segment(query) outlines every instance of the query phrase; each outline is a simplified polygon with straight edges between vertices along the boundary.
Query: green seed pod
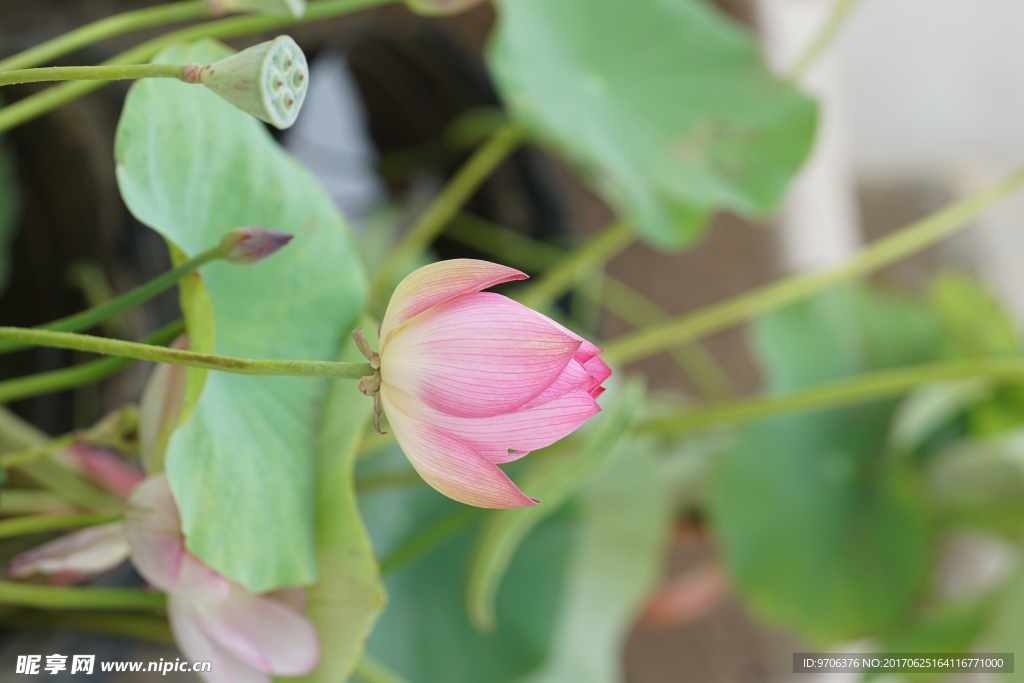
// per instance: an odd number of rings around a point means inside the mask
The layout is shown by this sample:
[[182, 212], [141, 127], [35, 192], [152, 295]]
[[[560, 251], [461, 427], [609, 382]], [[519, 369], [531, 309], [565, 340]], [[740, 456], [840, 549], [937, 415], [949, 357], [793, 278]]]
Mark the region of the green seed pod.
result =
[[304, 54], [292, 38], [281, 35], [273, 40], [253, 46], [208, 66], [189, 65], [185, 73], [185, 81], [201, 83], [224, 99], [245, 112], [280, 129], [289, 128], [295, 121], [307, 93], [309, 72]]
[[302, 18], [306, 8], [306, 0], [208, 0], [211, 12], [216, 15], [232, 12], [240, 12], [277, 15], [288, 14], [295, 18]]

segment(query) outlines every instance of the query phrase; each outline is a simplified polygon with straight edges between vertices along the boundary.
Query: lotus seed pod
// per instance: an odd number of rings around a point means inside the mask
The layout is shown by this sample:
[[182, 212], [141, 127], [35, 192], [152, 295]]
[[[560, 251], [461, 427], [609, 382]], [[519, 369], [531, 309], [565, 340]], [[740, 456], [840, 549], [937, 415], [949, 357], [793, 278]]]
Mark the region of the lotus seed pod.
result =
[[230, 12], [242, 12], [275, 15], [288, 14], [295, 18], [301, 18], [305, 12], [306, 6], [306, 0], [208, 0], [211, 11], [214, 15], [224, 14]]
[[271, 41], [253, 46], [201, 69], [197, 78], [186, 72], [186, 80], [196, 80], [241, 110], [280, 129], [288, 128], [295, 122], [308, 88], [308, 68], [304, 53], [291, 37], [280, 36]]
[[421, 14], [430, 15], [449, 15], [464, 11], [483, 2], [483, 0], [406, 0], [406, 4], [414, 11]]

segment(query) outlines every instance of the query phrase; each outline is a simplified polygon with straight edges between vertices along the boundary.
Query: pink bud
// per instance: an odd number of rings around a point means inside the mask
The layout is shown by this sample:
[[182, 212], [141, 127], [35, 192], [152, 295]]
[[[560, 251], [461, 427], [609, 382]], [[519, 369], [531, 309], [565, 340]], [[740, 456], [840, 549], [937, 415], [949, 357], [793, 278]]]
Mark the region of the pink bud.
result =
[[277, 231], [253, 227], [243, 227], [232, 230], [225, 234], [221, 241], [221, 246], [226, 252], [225, 259], [233, 263], [244, 265], [252, 264], [262, 260], [273, 254], [292, 240], [293, 235]]
[[519, 271], [485, 261], [458, 259], [428, 265], [409, 275], [397, 286], [381, 325], [379, 397], [397, 440], [420, 475], [438, 491], [460, 502], [493, 509], [535, 505], [537, 501], [524, 495], [496, 465], [516, 459], [563, 438], [600, 410], [595, 399], [612, 370], [599, 358], [599, 348], [547, 317], [501, 295], [479, 291], [493, 285], [527, 277]]

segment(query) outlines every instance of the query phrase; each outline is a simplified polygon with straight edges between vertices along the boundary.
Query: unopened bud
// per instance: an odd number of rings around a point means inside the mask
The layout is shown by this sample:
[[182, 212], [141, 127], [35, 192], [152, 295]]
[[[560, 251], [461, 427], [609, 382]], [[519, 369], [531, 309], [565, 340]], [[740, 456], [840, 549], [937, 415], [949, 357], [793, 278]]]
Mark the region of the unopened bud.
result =
[[243, 111], [280, 129], [288, 128], [295, 122], [308, 90], [309, 72], [305, 56], [293, 39], [287, 36], [279, 36], [273, 40], [253, 46], [210, 65], [185, 71], [185, 81], [201, 83], [227, 101]]
[[445, 15], [454, 14], [468, 9], [483, 2], [483, 0], [405, 0], [410, 9], [418, 13], [428, 15]]
[[233, 12], [240, 12], [275, 15], [287, 14], [295, 18], [301, 18], [305, 12], [306, 6], [305, 0], [207, 0], [212, 14], [217, 15]]
[[233, 229], [225, 234], [220, 243], [226, 254], [224, 258], [230, 262], [242, 265], [252, 264], [262, 260], [273, 254], [292, 240], [294, 235], [262, 228], [248, 227]]

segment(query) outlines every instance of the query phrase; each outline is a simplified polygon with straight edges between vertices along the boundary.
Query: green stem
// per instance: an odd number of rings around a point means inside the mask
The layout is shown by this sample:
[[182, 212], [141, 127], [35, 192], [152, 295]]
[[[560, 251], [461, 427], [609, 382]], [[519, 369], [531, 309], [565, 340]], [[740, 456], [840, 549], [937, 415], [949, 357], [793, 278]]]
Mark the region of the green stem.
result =
[[[174, 44], [191, 42], [204, 38], [216, 38], [225, 39], [318, 20], [389, 3], [393, 0], [322, 0], [310, 4], [302, 19], [296, 20], [288, 16], [273, 16], [255, 15], [229, 18], [205, 23], [168, 33], [139, 45], [106, 61], [104, 65], [132, 64], [146, 62], [163, 49]], [[0, 132], [22, 124], [101, 87], [105, 81], [77, 81], [62, 84], [24, 98], [0, 110]]]
[[[183, 278], [210, 262], [222, 258], [226, 252], [221, 246], [217, 246], [190, 259], [178, 266], [123, 294], [82, 312], [41, 325], [34, 328], [54, 331], [73, 332], [87, 329], [151, 299], [172, 287]], [[0, 353], [12, 352], [26, 347], [0, 344]]]
[[426, 529], [410, 537], [381, 560], [380, 569], [382, 575], [388, 575], [456, 535], [477, 519], [480, 512], [480, 508], [464, 507], [447, 516], [442, 518]]
[[845, 263], [835, 268], [794, 276], [664, 323], [618, 337], [606, 344], [603, 356], [609, 363], [628, 363], [671, 348], [703, 335], [718, 331], [758, 315], [809, 296], [828, 287], [859, 277], [911, 255], [945, 238], [1024, 186], [1024, 167], [975, 194], [871, 244]]
[[4, 581], [0, 581], [0, 604], [47, 609], [90, 609], [113, 610], [153, 610], [162, 609], [166, 603], [166, 596], [161, 593], [132, 589], [96, 588], [38, 585]]
[[416, 485], [423, 481], [420, 475], [412, 468], [404, 471], [388, 472], [364, 476], [357, 478], [355, 483], [356, 491], [361, 495], [365, 495], [381, 489], [396, 487]]
[[101, 19], [39, 44], [0, 61], [0, 71], [23, 69], [40, 65], [82, 48], [121, 34], [141, 29], [209, 16], [209, 6], [207, 0], [190, 0], [131, 11]]
[[513, 124], [505, 124], [481, 146], [458, 171], [443, 190], [404, 235], [399, 243], [378, 270], [374, 282], [374, 301], [380, 301], [386, 293], [384, 290], [392, 285], [402, 269], [414, 254], [421, 252], [433, 242], [484, 182], [523, 141], [523, 131]]
[[[725, 370], [715, 357], [696, 339], [668, 351], [670, 355], [693, 383], [699, 393], [706, 399], [724, 399], [734, 396], [736, 392]], [[606, 275], [602, 278], [605, 291], [599, 302], [609, 311], [620, 318], [635, 329], [642, 329], [653, 324], [658, 324], [671, 318], [668, 312], [639, 292], [615, 278]]]
[[359, 379], [375, 372], [369, 363], [349, 363], [326, 361], [266, 360], [245, 359], [209, 354], [80, 334], [27, 328], [0, 327], [0, 341], [10, 341], [19, 343], [68, 349], [147, 361], [166, 363], [239, 374], [254, 375], [321, 377], [340, 379]]
[[19, 629], [30, 628], [72, 629], [92, 633], [98, 633], [144, 639], [165, 644], [174, 644], [174, 638], [166, 619], [156, 615], [85, 612], [63, 612], [56, 610], [45, 612], [30, 610], [17, 610], [12, 614], [1, 619], [0, 622], [9, 628]]
[[613, 222], [579, 248], [569, 253], [560, 261], [546, 271], [543, 276], [531, 285], [517, 298], [523, 304], [532, 308], [544, 308], [551, 305], [556, 299], [572, 288], [574, 283], [584, 274], [601, 267], [636, 238], [629, 224], [622, 220]]
[[[37, 460], [64, 449], [73, 444], [76, 438], [74, 433], [53, 439], [45, 443], [29, 447], [22, 450], [0, 454], [0, 467], [7, 469], [18, 467]], [[4, 523], [0, 522], [0, 527]]]
[[786, 79], [792, 83], [799, 83], [824, 52], [841, 29], [850, 14], [860, 0], [838, 0], [832, 11], [819, 31], [804, 52], [786, 75]]
[[372, 656], [369, 652], [364, 651], [361, 655], [353, 674], [358, 679], [363, 683], [407, 683], [406, 679], [386, 665]]
[[[114, 509], [123, 504], [121, 500], [88, 481], [76, 472], [56, 460], [47, 459], [28, 462], [19, 470], [20, 474], [53, 491], [69, 504], [87, 509], [102, 510]], [[50, 441], [51, 437], [0, 405], [0, 438], [5, 448], [19, 449], [43, 444]]]
[[119, 513], [91, 513], [89, 514], [71, 514], [27, 516], [0, 521], [0, 538], [6, 538], [28, 534], [43, 533], [67, 529], [75, 529], [95, 526], [117, 521], [124, 517]]
[[[130, 365], [134, 361], [126, 358], [111, 357], [88, 362], [67, 368], [59, 369], [4, 381], [0, 381], [0, 403], [5, 403], [33, 396], [79, 387], [96, 382]], [[145, 339], [141, 343], [159, 346], [169, 343], [184, 331], [184, 322], [179, 320], [166, 326]], [[0, 350], [5, 350], [1, 345]]]
[[126, 65], [43, 67], [0, 72], [0, 86], [37, 82], [60, 81], [106, 81], [148, 78], [176, 78], [183, 81], [183, 74], [187, 65], [173, 64], [136, 64]]
[[716, 424], [747, 422], [786, 413], [834, 408], [900, 396], [924, 384], [939, 381], [952, 381], [982, 377], [1024, 383], [1024, 360], [1010, 359], [991, 359], [932, 363], [864, 374], [854, 378], [827, 384], [780, 396], [766, 396], [729, 402], [651, 419], [637, 426], [638, 432], [665, 435], [673, 435]]

